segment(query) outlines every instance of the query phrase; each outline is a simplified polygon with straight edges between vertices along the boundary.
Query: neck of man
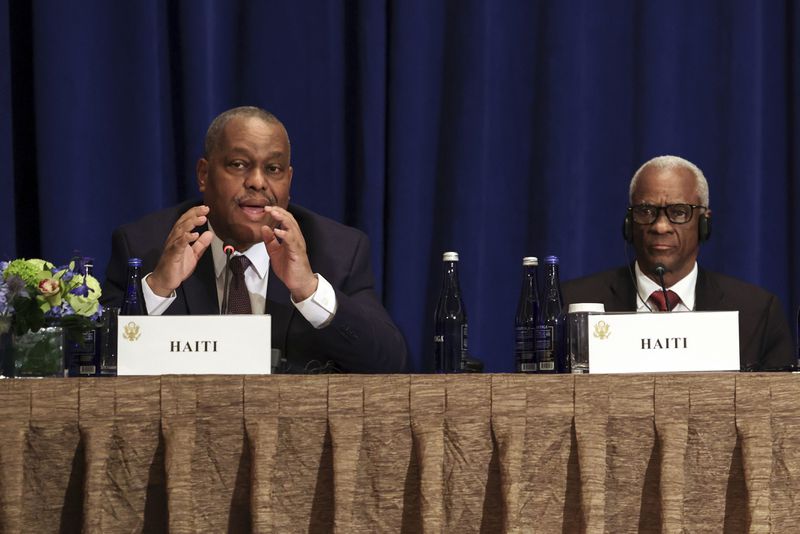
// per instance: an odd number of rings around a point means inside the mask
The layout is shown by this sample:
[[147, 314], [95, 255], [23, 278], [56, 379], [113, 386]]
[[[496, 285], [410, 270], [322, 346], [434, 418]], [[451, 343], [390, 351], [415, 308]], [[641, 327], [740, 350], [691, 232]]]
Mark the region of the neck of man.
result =
[[[694, 267], [696, 261], [696, 257], [686, 266], [676, 271], [666, 270], [663, 277], [664, 286], [668, 289], [690, 274]], [[642, 262], [638, 261], [641, 268], [646, 276], [657, 284], [661, 284], [658, 274], [655, 271], [655, 266], [645, 266]]]

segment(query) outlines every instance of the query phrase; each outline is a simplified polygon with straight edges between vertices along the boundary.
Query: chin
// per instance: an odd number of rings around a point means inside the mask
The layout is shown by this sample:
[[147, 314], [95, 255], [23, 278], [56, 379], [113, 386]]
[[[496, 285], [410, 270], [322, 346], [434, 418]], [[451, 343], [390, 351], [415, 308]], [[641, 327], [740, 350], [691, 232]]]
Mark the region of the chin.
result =
[[661, 264], [668, 271], [672, 271], [672, 263], [669, 258], [665, 258], [657, 257], [647, 256], [640, 261], [640, 266], [642, 270], [649, 273], [654, 271], [656, 265]]
[[239, 248], [245, 249], [261, 241], [262, 239], [260, 231], [260, 225], [256, 228], [242, 225], [238, 225], [230, 228], [230, 240]]

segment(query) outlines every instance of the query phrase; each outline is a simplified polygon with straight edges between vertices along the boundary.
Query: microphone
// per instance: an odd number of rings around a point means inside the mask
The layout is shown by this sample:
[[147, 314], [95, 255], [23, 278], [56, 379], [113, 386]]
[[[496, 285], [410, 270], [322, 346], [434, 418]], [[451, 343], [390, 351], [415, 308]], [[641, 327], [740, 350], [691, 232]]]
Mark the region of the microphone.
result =
[[226, 256], [226, 261], [223, 286], [223, 298], [221, 310], [220, 314], [228, 314], [229, 295], [230, 275], [230, 261], [234, 251], [234, 247], [229, 244], [223, 244], [223, 251]]
[[672, 311], [672, 307], [669, 299], [665, 285], [664, 279], [664, 275], [667, 271], [664, 265], [658, 262], [655, 267], [654, 272], [658, 277], [662, 292], [664, 296], [667, 309], [670, 313]]

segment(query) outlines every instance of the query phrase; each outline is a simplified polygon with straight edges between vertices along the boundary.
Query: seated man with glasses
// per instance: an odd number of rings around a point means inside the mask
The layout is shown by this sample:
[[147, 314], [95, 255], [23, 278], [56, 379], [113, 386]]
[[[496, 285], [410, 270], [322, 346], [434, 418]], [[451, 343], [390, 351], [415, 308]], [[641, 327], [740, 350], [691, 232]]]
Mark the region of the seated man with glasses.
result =
[[[602, 302], [607, 312], [634, 311], [739, 311], [740, 362], [742, 370], [789, 370], [796, 364], [792, 337], [780, 303], [776, 296], [760, 288], [733, 278], [699, 268], [696, 261], [701, 243], [709, 239], [711, 232], [708, 183], [701, 170], [691, 162], [675, 156], [661, 156], [652, 159], [640, 167], [631, 180], [629, 192], [630, 205], [623, 223], [623, 238], [633, 245], [636, 255], [635, 264], [564, 283], [563, 290], [565, 304], [577, 302]], [[660, 275], [668, 291], [666, 296], [661, 289]]]

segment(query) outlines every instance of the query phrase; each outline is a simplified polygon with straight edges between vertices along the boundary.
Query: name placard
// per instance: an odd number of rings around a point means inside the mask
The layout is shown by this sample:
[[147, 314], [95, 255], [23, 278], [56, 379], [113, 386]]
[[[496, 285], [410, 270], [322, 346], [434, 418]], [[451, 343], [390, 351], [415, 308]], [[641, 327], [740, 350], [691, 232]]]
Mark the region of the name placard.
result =
[[691, 372], [696, 371], [731, 371], [740, 369], [739, 352], [738, 312], [675, 312], [671, 313], [629, 313], [593, 314], [588, 317], [589, 345], [589, 373]]
[[203, 315], [199, 316], [120, 316], [118, 326], [118, 375], [203, 374], [271, 374], [271, 317], [267, 315]]

